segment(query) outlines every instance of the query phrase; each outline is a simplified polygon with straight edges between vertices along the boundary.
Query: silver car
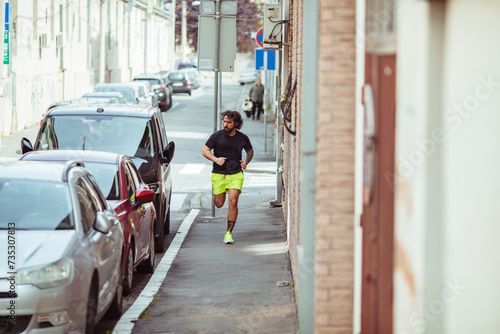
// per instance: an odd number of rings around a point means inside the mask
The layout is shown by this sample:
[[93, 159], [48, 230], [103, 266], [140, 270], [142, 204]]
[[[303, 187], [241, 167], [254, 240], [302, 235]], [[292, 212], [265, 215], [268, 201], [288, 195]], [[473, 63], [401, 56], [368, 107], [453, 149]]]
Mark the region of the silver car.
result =
[[0, 163], [0, 332], [11, 333], [46, 333], [91, 332], [94, 326], [106, 312], [112, 317], [119, 317], [122, 310], [122, 300], [121, 263], [124, 239], [122, 229], [115, 212], [107, 203], [90, 172], [79, 162], [71, 161], [64, 164], [57, 164], [41, 162], [22, 162]]

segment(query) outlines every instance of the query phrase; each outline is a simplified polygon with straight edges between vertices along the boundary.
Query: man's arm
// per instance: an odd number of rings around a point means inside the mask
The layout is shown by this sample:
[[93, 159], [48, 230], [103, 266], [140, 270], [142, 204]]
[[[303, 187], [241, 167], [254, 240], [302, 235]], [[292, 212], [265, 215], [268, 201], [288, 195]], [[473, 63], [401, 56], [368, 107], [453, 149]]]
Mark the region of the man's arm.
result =
[[255, 150], [251, 149], [250, 150], [245, 153], [247, 153], [245, 161], [241, 160], [240, 162], [242, 169], [246, 169], [247, 166], [251, 161], [254, 155], [254, 151]]
[[207, 159], [221, 166], [223, 165], [226, 159], [225, 157], [217, 157], [211, 153], [212, 149], [211, 149], [205, 145], [203, 149], [202, 150], [202, 155]]

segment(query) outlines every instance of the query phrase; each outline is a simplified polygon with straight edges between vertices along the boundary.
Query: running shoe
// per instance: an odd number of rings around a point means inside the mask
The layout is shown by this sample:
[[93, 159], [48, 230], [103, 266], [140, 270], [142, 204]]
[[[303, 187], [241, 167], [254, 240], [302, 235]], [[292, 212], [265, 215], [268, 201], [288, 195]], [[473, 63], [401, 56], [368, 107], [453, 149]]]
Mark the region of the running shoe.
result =
[[234, 242], [233, 237], [232, 239], [232, 235], [230, 231], [227, 231], [224, 237], [224, 243], [229, 244], [233, 244]]

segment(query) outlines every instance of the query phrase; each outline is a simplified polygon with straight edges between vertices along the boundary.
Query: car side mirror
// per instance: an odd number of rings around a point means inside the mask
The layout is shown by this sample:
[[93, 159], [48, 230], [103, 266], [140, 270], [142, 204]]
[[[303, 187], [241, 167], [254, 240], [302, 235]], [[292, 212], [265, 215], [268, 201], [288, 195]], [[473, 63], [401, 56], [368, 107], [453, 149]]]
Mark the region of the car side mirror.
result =
[[29, 140], [25, 137], [24, 136], [21, 140], [21, 145], [22, 153], [24, 154], [26, 153], [34, 150], [33, 147], [33, 146]]
[[137, 189], [135, 193], [135, 203], [136, 205], [139, 204], [151, 202], [155, 199], [155, 192], [151, 190], [147, 189]]
[[175, 144], [172, 140], [167, 146], [163, 153], [164, 158], [168, 164], [169, 163], [172, 161], [174, 155], [175, 149]]
[[97, 212], [96, 220], [94, 225], [94, 229], [101, 233], [106, 234], [110, 231], [112, 227], [112, 223], [111, 220], [106, 218], [105, 213], [101, 212]]

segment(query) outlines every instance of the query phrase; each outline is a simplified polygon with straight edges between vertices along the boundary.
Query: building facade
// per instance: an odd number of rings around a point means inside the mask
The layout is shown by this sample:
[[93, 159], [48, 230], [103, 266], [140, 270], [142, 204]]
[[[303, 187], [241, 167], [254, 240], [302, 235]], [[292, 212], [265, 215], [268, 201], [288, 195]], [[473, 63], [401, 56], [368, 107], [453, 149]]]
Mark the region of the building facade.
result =
[[288, 76], [297, 82], [295, 93], [279, 124], [284, 127], [283, 150], [282, 196], [299, 317], [300, 333], [494, 333], [500, 329], [498, 291], [499, 270], [495, 267], [497, 218], [500, 157], [496, 153], [500, 78], [499, 65], [500, 49], [494, 41], [500, 4], [496, 1], [346, 0], [324, 0], [306, 1], [282, 0], [283, 18], [289, 20], [282, 52], [281, 91], [285, 93]]
[[[76, 98], [92, 90], [94, 85], [99, 82], [127, 82], [140, 73], [172, 69], [174, 61], [174, 46], [175, 18], [173, 6], [165, 8], [160, 1], [88, 0], [67, 1], [63, 0], [34, 0], [12, 1], [6, 7], [6, 0], [0, 0], [0, 15], [9, 22], [8, 31], [4, 27], [2, 32], [7, 33], [9, 42], [9, 61], [2, 66], [0, 72], [0, 132], [2, 136], [25, 128], [38, 122], [49, 105], [62, 100]], [[8, 6], [10, 13], [5, 13]]]

